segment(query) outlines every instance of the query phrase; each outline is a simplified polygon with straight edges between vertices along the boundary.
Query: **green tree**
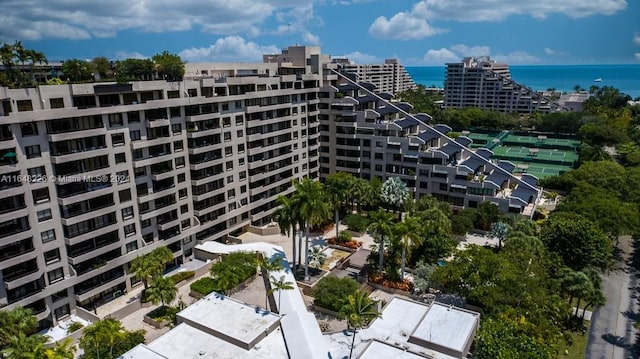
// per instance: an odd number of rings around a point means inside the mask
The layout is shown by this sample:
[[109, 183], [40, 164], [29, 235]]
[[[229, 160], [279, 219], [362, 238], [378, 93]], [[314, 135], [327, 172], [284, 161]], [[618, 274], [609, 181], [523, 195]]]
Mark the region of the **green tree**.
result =
[[309, 178], [305, 178], [295, 183], [294, 204], [295, 211], [304, 222], [304, 226], [306, 235], [305, 246], [305, 280], [309, 281], [309, 228], [321, 224], [330, 217], [331, 208], [324, 199], [322, 184]]
[[415, 288], [422, 292], [427, 292], [432, 285], [432, 276], [436, 269], [435, 265], [421, 261], [417, 263], [416, 267], [413, 274], [414, 284]]
[[346, 204], [354, 187], [354, 178], [351, 174], [343, 172], [338, 172], [327, 177], [325, 181], [325, 185], [324, 189], [330, 204], [334, 211], [336, 232], [336, 239], [339, 233], [340, 209]]
[[121, 61], [117, 61], [116, 65], [117, 81], [122, 82], [132, 80], [148, 80], [153, 78], [154, 68], [155, 67], [154, 62], [150, 59], [130, 59], [132, 58]]
[[291, 234], [292, 238], [292, 249], [293, 253], [292, 258], [292, 265], [294, 274], [296, 270], [296, 226], [298, 221], [296, 218], [296, 213], [293, 207], [294, 203], [292, 197], [278, 196], [277, 199], [279, 206], [274, 215], [279, 226], [281, 234], [285, 236]]
[[151, 284], [146, 291], [147, 299], [154, 304], [162, 303], [162, 307], [172, 302], [176, 297], [177, 293], [177, 289], [172, 279], [164, 277], [158, 276], [152, 280]]
[[[278, 256], [273, 258], [269, 258], [265, 256], [259, 256], [257, 263], [260, 268], [261, 272], [262, 272], [263, 278], [267, 278], [270, 272], [277, 271], [283, 269], [282, 261], [282, 257]], [[268, 297], [271, 293], [266, 293], [265, 298], [265, 308], [268, 308]], [[295, 237], [294, 242], [295, 244]]]
[[585, 268], [590, 267], [602, 269], [608, 268], [611, 262], [613, 247], [612, 243], [596, 224], [577, 214], [565, 212], [553, 213], [543, 224], [541, 230], [541, 238], [549, 250], [559, 254], [566, 265], [574, 270], [579, 271]]
[[130, 264], [129, 271], [133, 273], [138, 278], [142, 280], [146, 291], [150, 280], [162, 274], [167, 263], [173, 260], [173, 253], [166, 246], [162, 246], [155, 249], [151, 252], [142, 256], [139, 256], [132, 260]]
[[281, 290], [291, 290], [295, 289], [294, 286], [294, 282], [286, 281], [286, 277], [283, 275], [278, 279], [273, 276], [270, 276], [271, 288], [268, 292], [268, 295], [272, 295], [274, 292], [278, 292], [278, 313], [281, 313]]
[[0, 348], [4, 347], [10, 342], [11, 338], [18, 336], [21, 333], [27, 336], [35, 333], [37, 329], [37, 319], [33, 314], [32, 309], [20, 307], [16, 307], [10, 310], [0, 310]]
[[588, 297], [594, 290], [593, 285], [589, 277], [584, 272], [578, 271], [574, 271], [569, 269], [569, 270], [561, 274], [561, 278], [562, 288], [569, 294], [571, 303], [573, 298], [577, 298], [577, 302], [574, 316], [577, 317], [580, 306], [581, 299]]
[[409, 195], [409, 191], [405, 182], [404, 182], [398, 177], [391, 177], [386, 180], [382, 185], [380, 194], [380, 198], [384, 204], [388, 205], [392, 209], [400, 213], [402, 212], [407, 201]]
[[484, 230], [489, 230], [492, 223], [496, 222], [501, 217], [501, 213], [498, 207], [489, 201], [486, 201], [479, 204], [476, 213], [476, 217], [474, 220], [474, 226], [479, 229]]
[[70, 59], [63, 62], [62, 67], [62, 71], [64, 75], [68, 79], [72, 81], [84, 81], [92, 79], [92, 70], [90, 64], [86, 61], [78, 59]]
[[82, 337], [80, 339], [80, 347], [84, 352], [86, 357], [91, 357], [99, 359], [115, 359], [114, 348], [116, 343], [125, 337], [125, 331], [120, 322], [112, 318], [106, 318], [96, 322], [84, 329]]
[[37, 334], [28, 336], [21, 332], [20, 332], [15, 336], [11, 337], [6, 347], [0, 352], [3, 356], [3, 358], [10, 359], [39, 359], [44, 357], [45, 353], [45, 349], [44, 345], [47, 340], [44, 336]]
[[405, 275], [405, 265], [407, 253], [410, 253], [416, 247], [421, 245], [424, 240], [424, 236], [421, 225], [417, 218], [413, 216], [406, 216], [403, 222], [396, 223], [392, 231], [399, 237], [402, 249], [401, 260], [401, 279], [404, 279]]
[[359, 283], [349, 277], [339, 278], [331, 276], [325, 276], [314, 287], [314, 305], [335, 311], [339, 311], [346, 302], [345, 301], [347, 297], [357, 291], [359, 287]]
[[480, 359], [510, 359], [514, 358], [531, 359], [551, 359], [552, 357], [550, 346], [543, 343], [534, 336], [530, 335], [523, 330], [522, 326], [504, 318], [488, 318], [483, 320], [477, 335], [475, 343], [476, 347], [475, 358]]
[[45, 350], [44, 354], [44, 358], [49, 359], [75, 359], [75, 353], [77, 349], [73, 342], [72, 338], [67, 338], [66, 340], [55, 343], [57, 344], [53, 348], [49, 348]]
[[366, 325], [374, 319], [380, 316], [380, 314], [375, 308], [377, 302], [372, 300], [366, 293], [356, 290], [354, 293], [349, 295], [346, 302], [339, 312], [347, 319], [347, 324], [353, 329], [352, 342], [351, 344], [349, 358], [353, 357], [352, 356], [355, 345], [355, 337], [357, 333], [357, 330]]
[[99, 56], [101, 57], [96, 57], [92, 59], [91, 63], [93, 68], [99, 75], [101, 79], [111, 78], [113, 74], [110, 61], [105, 57]]
[[499, 247], [497, 248], [501, 249], [503, 241], [507, 238], [511, 229], [511, 227], [507, 224], [503, 222], [499, 221], [491, 224], [489, 233], [488, 233], [490, 237], [497, 238], [499, 241]]
[[162, 53], [157, 54], [152, 57], [152, 61], [155, 63], [157, 71], [159, 72], [161, 78], [171, 81], [181, 81], [185, 73], [185, 67], [183, 62], [179, 55], [173, 54], [167, 51], [163, 51]]
[[380, 209], [370, 214], [371, 222], [368, 229], [372, 232], [372, 236], [376, 239], [378, 246], [378, 251], [379, 259], [378, 268], [381, 275], [383, 271], [383, 265], [385, 250], [385, 241], [389, 241], [392, 234], [394, 219], [392, 214], [384, 210]]

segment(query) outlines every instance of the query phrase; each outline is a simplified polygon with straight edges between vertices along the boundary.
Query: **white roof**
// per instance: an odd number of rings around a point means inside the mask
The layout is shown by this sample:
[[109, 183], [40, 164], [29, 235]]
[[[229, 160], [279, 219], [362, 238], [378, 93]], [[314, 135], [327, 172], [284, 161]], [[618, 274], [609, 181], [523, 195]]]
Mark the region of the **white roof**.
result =
[[367, 346], [365, 350], [357, 359], [378, 359], [382, 358], [389, 359], [425, 359], [425, 357], [420, 355], [415, 354], [407, 351], [402, 348], [400, 348], [375, 340]]
[[170, 359], [154, 351], [144, 344], [140, 344], [119, 357], [119, 359]]
[[214, 292], [208, 295], [204, 298], [189, 306], [178, 314], [178, 322], [186, 322], [190, 325], [197, 327], [210, 334], [218, 336], [220, 334], [233, 338], [247, 345], [255, 340], [266, 332], [271, 332], [270, 328], [277, 326], [280, 316], [269, 311], [252, 306], [239, 301]]
[[464, 352], [466, 348], [466, 344], [474, 334], [479, 320], [479, 314], [437, 302], [433, 302], [425, 316], [411, 336], [418, 339], [458, 351], [459, 352]]
[[[184, 359], [188, 358], [209, 359], [233, 359], [240, 358], [253, 359], [288, 358], [286, 347], [282, 334], [279, 328], [272, 332], [251, 349], [247, 350], [229, 342], [211, 335], [188, 325], [183, 323], [173, 329], [147, 345], [152, 350], [163, 355], [165, 357], [153, 357], [125, 356], [124, 359], [133, 358], [137, 359], [141, 358], [158, 359]], [[229, 318], [224, 323], [233, 323], [234, 321]]]
[[430, 308], [424, 304], [395, 297], [387, 305], [382, 312], [382, 316], [374, 320], [369, 329], [381, 334], [381, 336], [392, 336], [394, 341], [407, 341], [424, 316]]

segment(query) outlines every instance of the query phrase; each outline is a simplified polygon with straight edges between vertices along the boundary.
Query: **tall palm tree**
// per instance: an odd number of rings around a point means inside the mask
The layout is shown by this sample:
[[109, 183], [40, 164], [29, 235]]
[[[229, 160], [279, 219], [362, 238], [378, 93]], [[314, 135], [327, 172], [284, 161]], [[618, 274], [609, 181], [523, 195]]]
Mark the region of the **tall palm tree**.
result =
[[154, 304], [161, 303], [163, 307], [167, 304], [171, 303], [176, 297], [177, 293], [177, 289], [173, 280], [169, 278], [163, 277], [155, 277], [146, 292], [149, 300]]
[[145, 290], [149, 289], [148, 288], [148, 283], [151, 277], [157, 272], [156, 267], [154, 267], [152, 259], [149, 256], [145, 255], [143, 256], [139, 256], [132, 260], [129, 267], [130, 272], [134, 273], [135, 277], [142, 280]]
[[157, 274], [158, 275], [162, 274], [166, 265], [174, 259], [173, 253], [167, 246], [162, 246], [155, 249], [149, 254], [153, 259], [155, 263]]
[[47, 64], [49, 62], [44, 54], [44, 53], [33, 50], [27, 50], [27, 59], [29, 60], [30, 66], [30, 80], [34, 82], [34, 69], [36, 64], [38, 63], [42, 64], [43, 63]]
[[268, 292], [268, 295], [272, 295], [276, 290], [278, 293], [278, 305], [277, 309], [279, 314], [281, 311], [281, 290], [293, 290], [294, 288], [293, 283], [285, 280], [285, 276], [283, 275], [278, 279], [273, 276], [270, 276], [271, 288]]
[[277, 199], [279, 206], [275, 213], [275, 217], [280, 229], [282, 235], [287, 235], [291, 234], [292, 238], [292, 265], [294, 274], [296, 270], [296, 225], [297, 220], [295, 217], [295, 212], [293, 206], [293, 202], [292, 198], [284, 196], [279, 196]]
[[352, 345], [351, 343], [349, 358], [351, 358], [355, 344], [355, 337], [358, 329], [368, 324], [372, 320], [381, 315], [375, 308], [377, 301], [373, 301], [368, 295], [358, 290], [349, 296], [348, 296], [346, 304], [341, 308], [340, 313], [347, 318], [347, 326], [353, 328]]
[[11, 338], [7, 346], [0, 352], [5, 359], [39, 359], [44, 357], [45, 350], [44, 345], [47, 340], [44, 336], [37, 334], [26, 336], [23, 332], [19, 332], [17, 335]]
[[350, 196], [353, 189], [354, 182], [351, 174], [343, 172], [338, 172], [327, 177], [325, 181], [325, 185], [324, 189], [330, 204], [334, 211], [335, 228], [336, 232], [336, 238], [338, 237], [339, 229], [339, 216], [340, 210]]
[[413, 216], [405, 216], [404, 221], [396, 224], [393, 231], [399, 236], [402, 248], [401, 269], [401, 279], [404, 279], [405, 271], [406, 255], [414, 248], [421, 245], [424, 241], [424, 236], [421, 229], [421, 226], [417, 218]]
[[[283, 269], [282, 262], [282, 257], [278, 256], [273, 258], [269, 258], [265, 256], [260, 256], [258, 260], [258, 264], [261, 270], [263, 275], [263, 279], [265, 279], [265, 285], [267, 284], [266, 281], [267, 276], [271, 272], [277, 271]], [[265, 308], [268, 308], [268, 296], [271, 294], [267, 292], [265, 296]], [[295, 243], [295, 236], [294, 241]]]
[[72, 338], [67, 338], [66, 340], [56, 343], [55, 347], [46, 349], [44, 353], [44, 358], [49, 359], [75, 359], [75, 353], [77, 349], [73, 342]]
[[399, 177], [390, 177], [382, 184], [382, 188], [380, 193], [380, 197], [382, 201], [393, 209], [397, 211], [400, 217], [404, 206], [407, 201], [409, 193], [406, 183], [402, 181]]
[[321, 224], [330, 216], [330, 208], [323, 195], [322, 184], [305, 177], [304, 179], [295, 183], [296, 191], [294, 195], [294, 207], [300, 218], [304, 221], [304, 225], [306, 237], [305, 246], [305, 271], [304, 280], [309, 281], [309, 231], [311, 227]]
[[379, 271], [381, 275], [383, 271], [384, 249], [385, 240], [389, 240], [389, 238], [392, 233], [393, 224], [394, 220], [393, 215], [385, 210], [380, 209], [370, 214], [371, 222], [368, 229], [372, 232], [373, 237], [378, 241], [379, 245], [378, 252], [379, 250]]
[[82, 348], [85, 353], [91, 352], [95, 352], [97, 359], [100, 359], [101, 351], [103, 351], [105, 344], [109, 347], [109, 354], [108, 358], [113, 358], [113, 351], [116, 344], [120, 341], [125, 338], [126, 334], [121, 323], [116, 319], [107, 317], [107, 318], [100, 320], [85, 328], [82, 336], [80, 339], [80, 348]]

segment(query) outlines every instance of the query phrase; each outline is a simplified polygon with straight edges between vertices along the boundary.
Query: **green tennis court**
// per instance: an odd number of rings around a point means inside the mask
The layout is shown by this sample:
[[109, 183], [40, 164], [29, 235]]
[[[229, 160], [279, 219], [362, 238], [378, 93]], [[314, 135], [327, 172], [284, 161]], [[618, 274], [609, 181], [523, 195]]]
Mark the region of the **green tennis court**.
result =
[[562, 149], [566, 150], [575, 149], [580, 145], [580, 141], [575, 139], [551, 138], [543, 135], [539, 136], [524, 136], [509, 134], [502, 141], [503, 144], [509, 146], [519, 146], [530, 147], [547, 148]]
[[514, 173], [528, 173], [533, 175], [540, 179], [557, 175], [564, 173], [572, 168], [568, 166], [559, 165], [547, 164], [528, 162], [522, 162], [512, 161], [513, 164], [516, 165], [516, 169], [514, 169]]
[[506, 159], [515, 161], [532, 162], [554, 164], [569, 166], [573, 166], [578, 159], [578, 153], [571, 151], [566, 151], [554, 149], [546, 149], [522, 147], [501, 146], [497, 146], [492, 150], [495, 158]]

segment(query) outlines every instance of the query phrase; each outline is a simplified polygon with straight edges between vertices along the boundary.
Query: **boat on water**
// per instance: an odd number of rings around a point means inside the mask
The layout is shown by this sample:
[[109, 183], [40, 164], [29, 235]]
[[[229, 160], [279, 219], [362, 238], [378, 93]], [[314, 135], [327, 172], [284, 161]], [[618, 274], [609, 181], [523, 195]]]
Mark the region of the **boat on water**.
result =
[[602, 78], [597, 78], [592, 81], [596, 82], [602, 82]]

